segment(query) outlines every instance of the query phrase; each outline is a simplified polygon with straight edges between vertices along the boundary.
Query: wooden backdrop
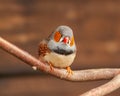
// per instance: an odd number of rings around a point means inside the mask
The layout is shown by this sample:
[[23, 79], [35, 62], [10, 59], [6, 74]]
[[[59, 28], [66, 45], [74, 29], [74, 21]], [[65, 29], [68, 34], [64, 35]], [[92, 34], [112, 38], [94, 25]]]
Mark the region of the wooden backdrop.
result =
[[[116, 68], [120, 67], [120, 0], [0, 0], [0, 36], [1, 36], [13, 43], [19, 47], [27, 51], [34, 56], [38, 58], [37, 48], [39, 41], [48, 36], [57, 26], [62, 25], [67, 25], [71, 27], [74, 31], [75, 38], [77, 46], [77, 57], [72, 65], [72, 69], [79, 69], [79, 70], [91, 68]], [[0, 50], [0, 96], [78, 96], [78, 94], [84, 93], [84, 92], [107, 82], [107, 80], [98, 81], [90, 82], [77, 82], [75, 83], [61, 80], [38, 71], [33, 71], [29, 66], [12, 56], [8, 54], [2, 50]], [[118, 90], [108, 95], [109, 96], [120, 96], [120, 88]]]

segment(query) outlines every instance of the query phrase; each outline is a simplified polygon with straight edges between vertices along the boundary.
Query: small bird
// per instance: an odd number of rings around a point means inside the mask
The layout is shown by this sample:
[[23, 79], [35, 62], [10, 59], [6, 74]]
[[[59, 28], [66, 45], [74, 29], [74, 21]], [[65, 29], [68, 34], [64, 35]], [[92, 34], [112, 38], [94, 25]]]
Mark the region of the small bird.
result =
[[67, 26], [61, 25], [63, 26], [58, 26], [50, 35], [47, 39], [45, 39], [40, 42], [38, 50], [39, 54], [39, 59], [43, 61], [43, 62], [47, 62], [50, 66], [50, 67], [52, 71], [53, 67], [62, 68], [66, 68], [68, 73], [70, 74], [74, 74], [73, 73], [70, 67], [69, 67], [73, 62], [76, 55], [76, 46], [75, 44], [73, 32], [71, 28]]

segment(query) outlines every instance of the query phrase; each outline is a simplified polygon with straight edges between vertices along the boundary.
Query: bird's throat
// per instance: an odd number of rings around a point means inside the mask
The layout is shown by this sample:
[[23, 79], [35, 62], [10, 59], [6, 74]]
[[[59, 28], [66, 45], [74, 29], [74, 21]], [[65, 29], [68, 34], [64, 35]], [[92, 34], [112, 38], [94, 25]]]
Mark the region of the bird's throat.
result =
[[69, 50], [57, 49], [52, 50], [56, 53], [63, 55], [69, 55], [73, 53], [73, 51], [71, 50]]

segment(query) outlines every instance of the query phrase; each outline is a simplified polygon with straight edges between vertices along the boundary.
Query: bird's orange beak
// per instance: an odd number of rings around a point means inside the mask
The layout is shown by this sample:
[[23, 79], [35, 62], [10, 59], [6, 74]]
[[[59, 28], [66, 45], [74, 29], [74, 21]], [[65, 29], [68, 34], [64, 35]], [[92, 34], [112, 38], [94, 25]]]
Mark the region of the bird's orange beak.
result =
[[63, 41], [66, 45], [69, 41], [69, 37], [64, 37]]

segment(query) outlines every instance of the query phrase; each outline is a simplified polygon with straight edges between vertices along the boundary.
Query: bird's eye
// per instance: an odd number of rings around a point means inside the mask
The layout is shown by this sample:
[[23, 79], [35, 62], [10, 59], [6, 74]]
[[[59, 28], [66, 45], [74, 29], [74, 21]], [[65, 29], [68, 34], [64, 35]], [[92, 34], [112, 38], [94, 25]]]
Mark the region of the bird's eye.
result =
[[57, 42], [59, 42], [59, 40], [60, 40], [62, 36], [60, 32], [56, 32], [54, 36], [54, 40]]
[[70, 46], [73, 46], [74, 42], [74, 35], [71, 39]]

